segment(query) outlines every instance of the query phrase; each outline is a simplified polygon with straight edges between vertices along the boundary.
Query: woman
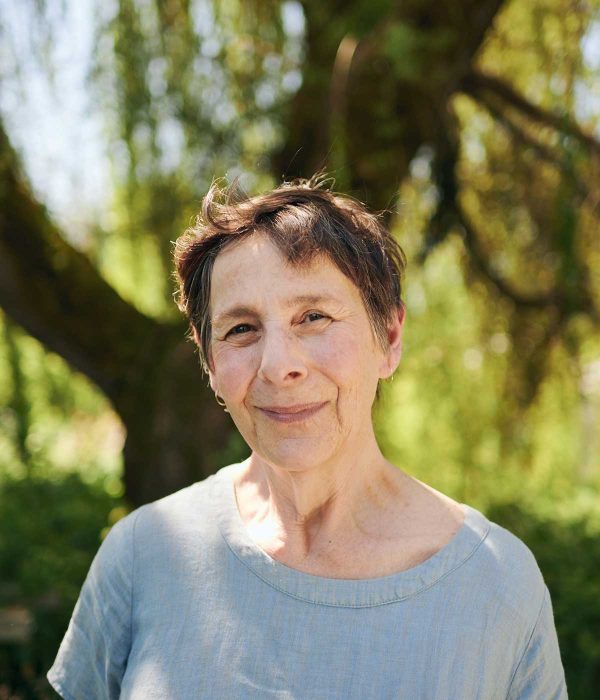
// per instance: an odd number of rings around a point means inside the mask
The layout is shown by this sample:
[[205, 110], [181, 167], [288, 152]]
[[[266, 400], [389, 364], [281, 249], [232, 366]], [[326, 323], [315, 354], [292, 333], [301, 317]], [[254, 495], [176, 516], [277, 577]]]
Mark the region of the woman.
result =
[[177, 242], [176, 256], [181, 301], [213, 390], [253, 452], [250, 458], [184, 490], [135, 511], [113, 528], [94, 561], [49, 679], [63, 698], [300, 698], [381, 699], [567, 698], [549, 594], [532, 554], [521, 541], [467, 505], [459, 504], [386, 462], [374, 438], [371, 412], [379, 381], [391, 376], [400, 362], [404, 308], [401, 300], [402, 252], [382, 224], [359, 203], [302, 181], [235, 204], [210, 191], [197, 225]]

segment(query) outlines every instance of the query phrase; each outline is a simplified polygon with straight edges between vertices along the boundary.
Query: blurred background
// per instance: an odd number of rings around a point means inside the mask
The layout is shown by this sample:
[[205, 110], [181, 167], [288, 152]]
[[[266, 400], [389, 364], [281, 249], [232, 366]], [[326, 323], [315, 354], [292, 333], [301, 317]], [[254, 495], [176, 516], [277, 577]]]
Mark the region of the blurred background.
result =
[[187, 485], [246, 455], [245, 446], [213, 398], [173, 300], [172, 243], [190, 223], [214, 177], [235, 178], [251, 194], [325, 168], [336, 186], [383, 212], [407, 254], [405, 351], [393, 382], [386, 382], [376, 412], [379, 436], [386, 455], [405, 470], [512, 530], [533, 549], [550, 589], [571, 699], [600, 698], [600, 1], [594, 0], [389, 0], [277, 2], [270, 0], [0, 0], [0, 700], [56, 697], [44, 681], [92, 558], [108, 528], [130, 509]]

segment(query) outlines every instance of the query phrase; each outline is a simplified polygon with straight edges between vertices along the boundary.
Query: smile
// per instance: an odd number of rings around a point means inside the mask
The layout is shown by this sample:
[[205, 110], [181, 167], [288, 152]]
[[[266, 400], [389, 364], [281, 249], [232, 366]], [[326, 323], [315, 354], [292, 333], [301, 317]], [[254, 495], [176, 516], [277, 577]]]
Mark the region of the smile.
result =
[[324, 407], [327, 402], [309, 404], [300, 404], [288, 406], [281, 406], [257, 407], [261, 413], [276, 422], [287, 423], [299, 422], [311, 417]]

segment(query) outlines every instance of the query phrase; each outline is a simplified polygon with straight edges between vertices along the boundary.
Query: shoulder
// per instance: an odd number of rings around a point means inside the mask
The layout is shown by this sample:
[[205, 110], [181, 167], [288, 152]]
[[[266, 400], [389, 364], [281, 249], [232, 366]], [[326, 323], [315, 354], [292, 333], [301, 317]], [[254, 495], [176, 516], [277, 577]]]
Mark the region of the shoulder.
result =
[[170, 571], [186, 568], [185, 562], [198, 561], [198, 566], [206, 563], [206, 559], [222, 549], [222, 536], [218, 525], [219, 511], [227, 495], [226, 489], [229, 481], [225, 478], [230, 467], [224, 467], [215, 474], [165, 497], [136, 509], [116, 524], [109, 533], [104, 545], [114, 552], [115, 547], [122, 549], [127, 548], [133, 580], [139, 584], [150, 574], [161, 577]]
[[492, 597], [495, 605], [502, 606], [514, 617], [529, 626], [534, 623], [543, 603], [546, 593], [546, 586], [535, 556], [524, 542], [508, 530], [496, 523], [487, 519], [481, 512], [467, 505], [467, 515], [465, 526], [476, 530], [480, 537], [479, 541], [466, 565], [471, 577], [475, 591], [479, 589], [487, 591], [487, 595]]
[[480, 555], [487, 565], [490, 577], [502, 574], [501, 579], [514, 591], [524, 592], [531, 590], [531, 586], [542, 582], [542, 575], [534, 555], [527, 545], [510, 531], [480, 514], [485, 520], [488, 526], [488, 532], [482, 543]]
[[527, 545], [507, 529], [488, 519], [480, 512], [469, 507], [467, 523], [481, 536], [477, 545], [463, 567], [468, 574], [467, 584], [469, 605], [482, 612], [486, 629], [495, 629], [494, 639], [501, 645], [495, 653], [499, 656], [509, 649], [512, 657], [510, 690], [506, 698], [543, 698], [566, 699], [567, 695], [549, 591], [534, 555]]
[[205, 479], [155, 501], [139, 507], [117, 522], [110, 531], [109, 537], [121, 540], [132, 538], [159, 536], [180, 528], [189, 529], [193, 527], [197, 527], [211, 518], [213, 509], [212, 488], [218, 475], [211, 475]]

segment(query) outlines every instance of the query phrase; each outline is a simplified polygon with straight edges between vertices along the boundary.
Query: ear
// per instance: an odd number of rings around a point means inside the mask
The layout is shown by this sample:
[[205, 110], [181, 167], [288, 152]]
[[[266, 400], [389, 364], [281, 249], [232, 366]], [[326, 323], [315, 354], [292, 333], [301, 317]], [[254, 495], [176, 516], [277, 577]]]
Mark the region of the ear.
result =
[[[212, 367], [212, 358], [209, 353], [209, 355], [206, 359], [206, 365], [208, 366], [210, 383], [212, 389], [215, 391], [213, 384], [213, 374], [211, 369]], [[191, 326], [193, 338], [195, 344], [199, 348], [201, 347], [201, 343], [200, 336], [195, 326]]]
[[403, 328], [405, 317], [405, 307], [402, 305], [397, 308], [388, 326], [388, 331], [387, 338], [388, 344], [381, 367], [380, 378], [384, 379], [390, 377], [394, 372], [398, 366], [401, 359], [402, 351]]
[[217, 394], [218, 393], [216, 380], [213, 372], [209, 367], [209, 383], [213, 393]]
[[210, 386], [214, 393], [218, 394], [217, 384], [214, 371], [214, 365], [211, 351], [209, 350], [208, 356], [206, 358], [205, 367], [205, 371], [208, 371], [209, 379]]

